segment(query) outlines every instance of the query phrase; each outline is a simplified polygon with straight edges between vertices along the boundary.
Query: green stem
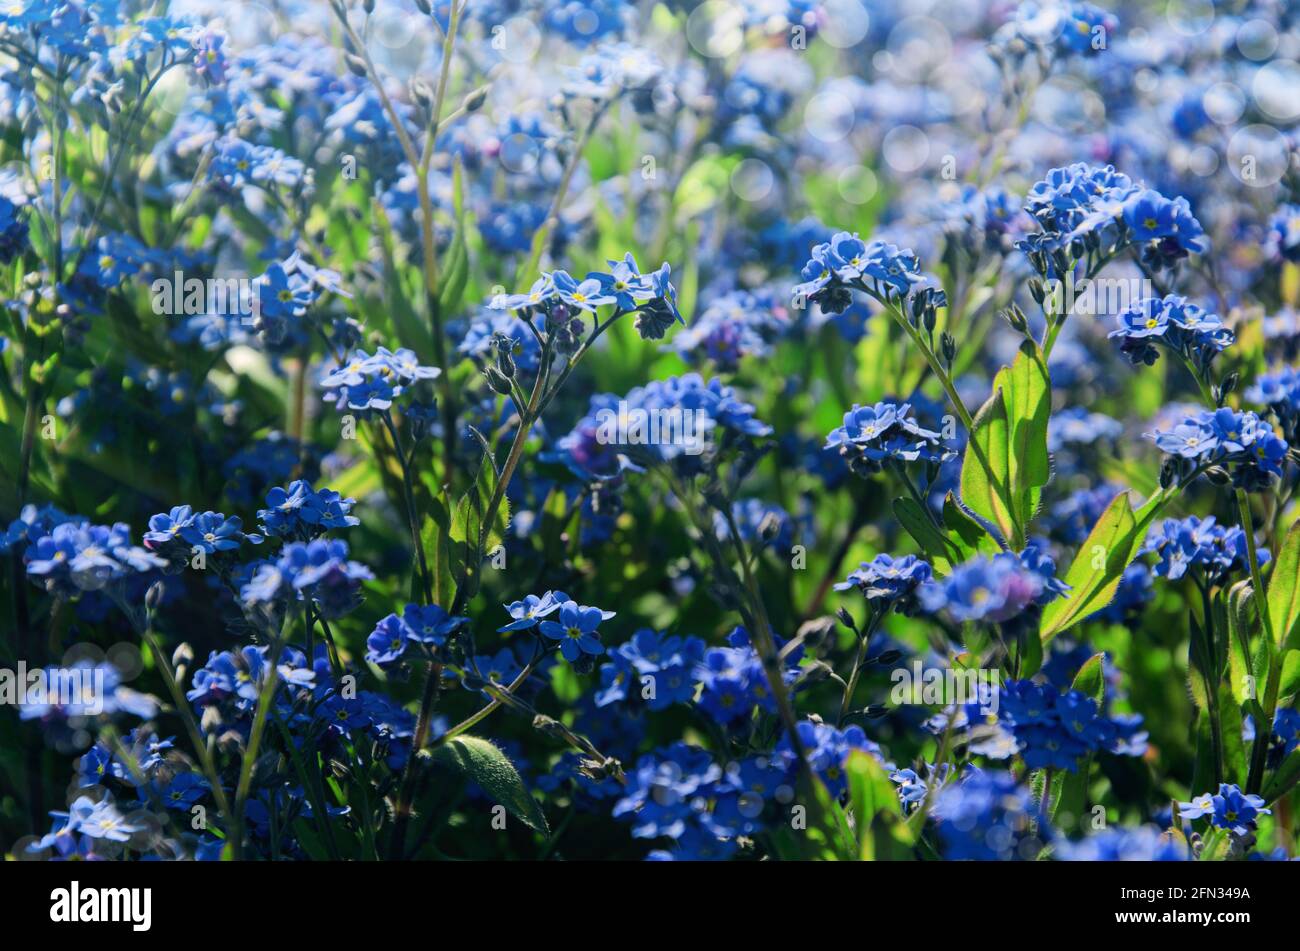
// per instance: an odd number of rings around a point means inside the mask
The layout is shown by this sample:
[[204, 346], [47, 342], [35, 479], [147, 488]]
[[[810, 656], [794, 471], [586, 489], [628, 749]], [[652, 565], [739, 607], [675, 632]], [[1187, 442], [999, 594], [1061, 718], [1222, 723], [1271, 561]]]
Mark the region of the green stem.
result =
[[1248, 557], [1254, 600], [1260, 619], [1269, 659], [1269, 671], [1262, 710], [1263, 722], [1257, 723], [1247, 782], [1247, 793], [1257, 793], [1262, 784], [1280, 688], [1281, 660], [1273, 631], [1273, 626], [1261, 573], [1252, 517], [1247, 493], [1239, 487], [1235, 492], [1241, 526], [1246, 536]]
[[417, 512], [414, 499], [413, 478], [409, 461], [401, 446], [400, 438], [389, 412], [386, 410], [379, 414], [391, 439], [394, 451], [397, 456], [403, 477], [404, 501], [413, 548], [415, 552], [426, 605], [433, 604], [431, 580], [421, 536]]

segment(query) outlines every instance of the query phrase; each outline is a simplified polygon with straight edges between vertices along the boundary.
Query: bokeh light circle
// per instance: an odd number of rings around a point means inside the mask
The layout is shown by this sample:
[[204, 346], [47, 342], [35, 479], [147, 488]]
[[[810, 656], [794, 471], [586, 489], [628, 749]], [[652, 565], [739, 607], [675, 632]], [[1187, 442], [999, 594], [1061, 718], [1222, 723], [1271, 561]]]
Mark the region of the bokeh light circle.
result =
[[709, 58], [725, 58], [738, 51], [744, 43], [745, 10], [741, 5], [723, 0], [705, 0], [690, 13], [686, 25], [686, 37], [691, 46], [702, 55]]
[[823, 23], [818, 32], [818, 38], [827, 45], [840, 49], [847, 49], [860, 43], [867, 35], [870, 29], [870, 13], [860, 0], [822, 0], [820, 7]]
[[747, 158], [739, 163], [733, 171], [730, 178], [730, 185], [734, 193], [743, 200], [749, 202], [759, 202], [771, 193], [775, 180], [775, 175], [767, 163], [757, 158]]
[[925, 132], [915, 126], [901, 125], [893, 128], [885, 135], [882, 144], [882, 153], [887, 163], [897, 172], [906, 173], [914, 172], [924, 166], [930, 155], [930, 141]]
[[1230, 139], [1227, 151], [1228, 167], [1236, 179], [1248, 187], [1257, 188], [1271, 187], [1281, 180], [1291, 161], [1290, 147], [1286, 139], [1273, 127], [1262, 124], [1253, 124], [1240, 129]]
[[804, 125], [809, 134], [823, 142], [832, 143], [841, 141], [852, 132], [856, 119], [855, 111], [852, 103], [844, 94], [829, 90], [812, 97], [806, 105], [804, 115]]

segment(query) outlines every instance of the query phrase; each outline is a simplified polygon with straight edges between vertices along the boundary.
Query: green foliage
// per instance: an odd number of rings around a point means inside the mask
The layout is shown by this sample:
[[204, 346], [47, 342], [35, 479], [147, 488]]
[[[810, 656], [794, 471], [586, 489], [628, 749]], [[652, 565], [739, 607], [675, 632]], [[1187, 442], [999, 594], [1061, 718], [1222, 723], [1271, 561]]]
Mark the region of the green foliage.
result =
[[1107, 605], [1113, 597], [1125, 570], [1137, 554], [1151, 524], [1168, 498], [1163, 491], [1154, 496], [1134, 513], [1126, 492], [1119, 493], [1108, 506], [1090, 532], [1064, 576], [1064, 581], [1071, 589], [1064, 596], [1049, 603], [1044, 610], [1039, 634], [1044, 643]]
[[1267, 603], [1277, 646], [1295, 648], [1300, 646], [1300, 520], [1292, 525], [1283, 542], [1271, 572], [1267, 590]]
[[543, 835], [550, 835], [550, 829], [545, 816], [537, 802], [528, 791], [514, 766], [502, 751], [490, 741], [476, 736], [462, 735], [453, 738], [438, 748], [433, 755], [434, 761], [462, 772], [479, 785], [488, 796], [507, 809], [510, 814]]
[[1023, 547], [1029, 526], [1037, 512], [1042, 488], [1050, 476], [1047, 442], [1047, 427], [1050, 414], [1050, 379], [1042, 352], [1033, 341], [1026, 340], [1011, 367], [1003, 367], [994, 379], [992, 394], [976, 415], [971, 440], [976, 450], [966, 453], [961, 472], [961, 500], [978, 515], [996, 525], [1009, 545], [1017, 550]]

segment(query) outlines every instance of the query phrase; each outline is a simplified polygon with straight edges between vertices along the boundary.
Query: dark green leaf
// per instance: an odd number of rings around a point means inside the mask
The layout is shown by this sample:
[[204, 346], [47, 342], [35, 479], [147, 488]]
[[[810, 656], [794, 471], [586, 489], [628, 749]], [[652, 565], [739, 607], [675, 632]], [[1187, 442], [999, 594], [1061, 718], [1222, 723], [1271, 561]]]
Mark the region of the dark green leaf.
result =
[[433, 755], [435, 761], [460, 770], [479, 785], [486, 794], [535, 831], [549, 836], [550, 830], [544, 814], [525, 786], [517, 771], [505, 754], [488, 740], [476, 736], [463, 735], [454, 738], [436, 750]]

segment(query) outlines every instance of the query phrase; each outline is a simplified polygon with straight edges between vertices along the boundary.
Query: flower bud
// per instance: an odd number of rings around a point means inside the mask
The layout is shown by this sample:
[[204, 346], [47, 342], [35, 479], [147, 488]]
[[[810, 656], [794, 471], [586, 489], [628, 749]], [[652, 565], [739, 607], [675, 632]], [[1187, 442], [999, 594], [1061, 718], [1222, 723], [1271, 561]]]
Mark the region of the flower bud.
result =
[[955, 360], [956, 352], [956, 342], [954, 337], [949, 332], [945, 331], [941, 334], [940, 343], [941, 354], [946, 364], [951, 366]]
[[490, 387], [499, 394], [504, 395], [508, 395], [512, 392], [510, 380], [495, 366], [488, 366], [484, 372], [484, 374]]
[[1169, 489], [1178, 482], [1179, 466], [1176, 458], [1172, 456], [1167, 456], [1162, 463], [1159, 476], [1159, 483], [1162, 489]]
[[514, 378], [516, 370], [515, 364], [510, 352], [508, 349], [499, 349], [497, 352], [496, 367], [504, 377], [510, 379]]
[[359, 77], [365, 77], [367, 73], [367, 69], [366, 64], [363, 58], [353, 53], [345, 52], [344, 57], [345, 63], [350, 72]]

